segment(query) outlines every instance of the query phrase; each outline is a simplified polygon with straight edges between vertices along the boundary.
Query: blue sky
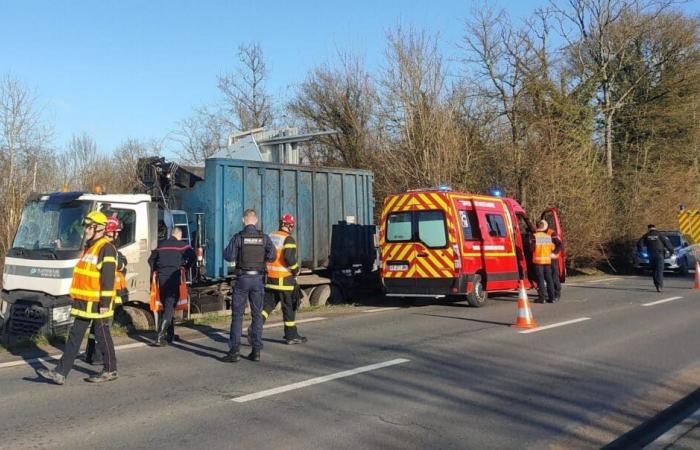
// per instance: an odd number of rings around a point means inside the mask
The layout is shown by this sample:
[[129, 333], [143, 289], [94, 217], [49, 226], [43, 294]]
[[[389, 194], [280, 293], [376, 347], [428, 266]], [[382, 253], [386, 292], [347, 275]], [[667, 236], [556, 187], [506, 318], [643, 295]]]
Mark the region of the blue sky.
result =
[[[454, 53], [463, 32], [463, 21], [475, 4], [470, 1], [442, 0], [262, 1], [64, 1], [0, 0], [0, 74], [9, 72], [36, 91], [55, 130], [54, 147], [63, 148], [73, 133], [87, 133], [94, 137], [101, 151], [110, 151], [128, 137], [140, 139], [162, 138], [176, 128], [176, 122], [190, 115], [193, 107], [213, 103], [219, 98], [216, 76], [234, 69], [236, 49], [240, 44], [253, 41], [261, 43], [271, 70], [269, 89], [277, 99], [285, 99], [312, 66], [332, 59], [339, 49], [351, 50], [362, 54], [370, 66], [380, 65], [386, 32], [398, 23], [440, 32], [446, 54]], [[515, 18], [524, 16], [546, 2], [535, 0], [505, 0], [492, 6], [506, 8]]]

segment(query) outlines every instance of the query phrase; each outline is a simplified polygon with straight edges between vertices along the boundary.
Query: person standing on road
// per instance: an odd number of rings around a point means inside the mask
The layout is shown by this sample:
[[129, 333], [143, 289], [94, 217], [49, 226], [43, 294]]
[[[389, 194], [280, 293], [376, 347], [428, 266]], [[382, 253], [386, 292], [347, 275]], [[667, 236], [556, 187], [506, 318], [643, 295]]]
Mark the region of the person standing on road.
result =
[[[128, 301], [128, 291], [126, 279], [127, 267], [128, 262], [125, 257], [121, 252], [117, 251], [117, 270], [115, 284], [115, 290], [116, 294], [114, 304], [115, 309], [119, 306]], [[85, 362], [94, 366], [99, 366], [103, 365], [103, 357], [96, 343], [95, 326], [94, 321], [90, 328], [85, 355]], [[113, 318], [109, 318], [109, 326], [112, 326]]]
[[230, 349], [227, 355], [222, 360], [226, 362], [235, 362], [239, 360], [243, 318], [246, 302], [250, 303], [252, 322], [249, 334], [252, 350], [248, 357], [252, 361], [259, 361], [262, 347], [262, 316], [266, 263], [274, 261], [276, 257], [275, 247], [270, 238], [257, 228], [258, 218], [255, 209], [247, 209], [244, 213], [243, 219], [244, 229], [232, 237], [224, 252], [224, 260], [235, 263], [235, 274], [237, 278], [233, 288], [232, 301], [232, 320], [230, 330]]
[[555, 248], [551, 254], [551, 274], [555, 301], [559, 301], [561, 297], [561, 293], [560, 266], [560, 256], [562, 249], [562, 242], [556, 232], [550, 228], [548, 228], [547, 233], [551, 238]]
[[116, 295], [115, 288], [117, 250], [113, 242], [120, 225], [118, 219], [112, 217], [108, 219], [103, 212], [93, 211], [87, 215], [83, 223], [87, 247], [74, 269], [70, 293], [72, 302], [71, 314], [75, 319], [70, 331], [62, 357], [54, 370], [40, 369], [36, 373], [58, 385], [63, 385], [81, 346], [82, 341], [92, 322], [95, 326], [95, 334], [98, 346], [103, 356], [104, 367], [101, 373], [88, 377], [86, 381], [98, 383], [115, 380], [117, 375], [116, 357], [108, 320], [113, 314], [113, 303]]
[[[267, 264], [267, 280], [265, 286], [265, 297], [262, 313], [263, 324], [277, 305], [281, 301], [284, 325], [284, 339], [288, 345], [306, 343], [308, 338], [299, 335], [295, 321], [296, 310], [298, 306], [296, 293], [298, 288], [296, 278], [299, 272], [299, 266], [297, 256], [297, 244], [291, 234], [295, 226], [295, 218], [290, 214], [284, 214], [280, 219], [280, 227], [278, 231], [271, 233], [270, 238], [276, 249], [276, 256], [275, 260]], [[249, 328], [248, 333], [250, 342], [251, 329]]]
[[172, 343], [176, 337], [174, 331], [174, 322], [173, 318], [175, 309], [180, 298], [180, 288], [183, 281], [182, 271], [191, 268], [197, 258], [194, 251], [186, 241], [182, 240], [182, 229], [176, 226], [172, 231], [170, 238], [160, 241], [157, 248], [153, 250], [148, 260], [152, 273], [156, 273], [160, 298], [164, 310], [160, 317], [157, 329], [157, 335], [154, 346], [161, 347]]
[[659, 292], [663, 291], [664, 280], [663, 276], [666, 253], [672, 254], [674, 249], [667, 237], [659, 233], [654, 224], [649, 224], [647, 233], [643, 235], [638, 242], [637, 246], [639, 251], [646, 247], [649, 257], [649, 261], [652, 272], [652, 276], [655, 288]]
[[555, 246], [552, 237], [547, 233], [548, 227], [548, 223], [544, 220], [540, 220], [537, 225], [536, 233], [534, 235], [534, 241], [533, 262], [537, 278], [538, 290], [538, 298], [537, 303], [545, 303], [545, 293], [548, 302], [552, 303], [556, 300], [552, 277], [552, 268], [551, 270], [552, 261], [551, 256]]

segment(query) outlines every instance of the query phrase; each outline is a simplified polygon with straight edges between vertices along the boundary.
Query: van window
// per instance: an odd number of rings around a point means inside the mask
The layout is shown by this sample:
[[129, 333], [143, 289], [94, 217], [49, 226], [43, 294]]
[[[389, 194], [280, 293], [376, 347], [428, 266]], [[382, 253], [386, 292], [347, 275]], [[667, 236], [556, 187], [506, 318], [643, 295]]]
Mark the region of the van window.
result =
[[460, 210], [459, 213], [461, 226], [463, 231], [463, 236], [464, 240], [481, 240], [480, 232], [478, 226], [478, 221], [475, 212], [472, 210]]
[[401, 213], [394, 213], [390, 214], [387, 220], [387, 225], [386, 240], [389, 242], [407, 242], [411, 240], [412, 236], [412, 212], [403, 212]]
[[447, 241], [444, 212], [440, 211], [418, 211], [417, 216], [418, 232], [419, 240], [428, 247], [434, 248], [447, 246]]
[[493, 214], [486, 214], [486, 219], [488, 226], [490, 235], [496, 237], [507, 237], [506, 229], [503, 217], [501, 215]]

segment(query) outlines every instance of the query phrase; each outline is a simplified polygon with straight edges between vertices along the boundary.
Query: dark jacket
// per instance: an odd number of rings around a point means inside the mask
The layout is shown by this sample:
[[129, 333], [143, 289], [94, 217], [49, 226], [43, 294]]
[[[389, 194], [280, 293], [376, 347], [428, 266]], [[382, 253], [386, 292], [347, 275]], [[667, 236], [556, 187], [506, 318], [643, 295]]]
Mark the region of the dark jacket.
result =
[[[241, 233], [245, 231], [255, 231], [256, 227], [252, 225], [247, 225], [242, 231], [234, 235], [231, 239], [224, 251], [224, 259], [227, 261], [236, 263], [236, 269], [240, 270], [240, 258], [242, 243]], [[267, 234], [263, 234], [264, 244], [264, 262], [271, 262], [275, 260], [276, 256], [276, 250], [271, 240]]]
[[641, 237], [637, 245], [640, 252], [644, 246], [650, 255], [654, 254], [655, 255], [664, 254], [665, 250], [672, 254], [675, 250], [666, 236], [663, 235], [656, 230], [651, 230]]
[[180, 281], [180, 268], [183, 267], [187, 269], [193, 266], [196, 259], [195, 253], [191, 246], [184, 240], [177, 240], [173, 238], [169, 238], [158, 243], [158, 247], [152, 251], [148, 261], [152, 272], [157, 270], [159, 284], [169, 284], [171, 283], [179, 285]]

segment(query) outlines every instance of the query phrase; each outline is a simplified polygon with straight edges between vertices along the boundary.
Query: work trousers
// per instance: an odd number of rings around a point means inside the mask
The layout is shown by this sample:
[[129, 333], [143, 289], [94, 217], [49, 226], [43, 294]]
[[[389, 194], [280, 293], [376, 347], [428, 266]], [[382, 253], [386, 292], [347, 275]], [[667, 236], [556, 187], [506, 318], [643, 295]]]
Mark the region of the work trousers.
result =
[[262, 275], [243, 275], [238, 277], [234, 286], [232, 297], [232, 320], [230, 330], [230, 338], [229, 345], [232, 351], [240, 348], [243, 318], [245, 310], [246, 302], [249, 302], [251, 311], [252, 321], [250, 329], [250, 335], [253, 349], [259, 350], [263, 348], [262, 338], [263, 326], [262, 311], [263, 307], [264, 287], [264, 280]]
[[659, 289], [663, 288], [664, 282], [664, 253], [650, 253], [650, 267], [652, 272], [652, 276], [655, 287], [659, 288]]
[[95, 324], [95, 334], [97, 346], [103, 356], [104, 372], [112, 372], [117, 370], [116, 358], [113, 341], [111, 336], [109, 324], [107, 319], [96, 319], [92, 320], [76, 317], [69, 333], [63, 354], [55, 370], [58, 373], [66, 377], [70, 372], [81, 346], [82, 341], [92, 322]]
[[158, 331], [161, 333], [167, 330], [166, 339], [168, 342], [172, 342], [174, 337], [174, 323], [173, 319], [174, 313], [179, 297], [179, 279], [177, 284], [170, 282], [159, 285], [160, 296], [164, 309], [159, 321]]
[[[96, 343], [95, 326], [95, 321], [91, 324], [88, 337], [88, 341], [86, 347], [85, 357], [85, 361], [89, 363], [103, 363], [102, 353]], [[110, 330], [113, 322], [113, 318], [111, 317], [107, 319]]]
[[559, 259], [552, 259], [551, 264], [551, 275], [552, 279], [555, 298], [557, 300], [559, 300], [561, 296], [561, 289], [560, 272]]
[[[551, 302], [555, 301], [555, 295], [552, 278], [551, 264], [536, 264], [534, 265], [537, 278], [538, 300], [541, 304], [545, 299]], [[545, 291], [546, 293], [546, 299], [545, 296]]]
[[266, 289], [265, 294], [264, 306], [262, 312], [263, 322], [266, 320], [270, 313], [274, 310], [278, 303], [282, 302], [282, 309], [284, 325], [284, 335], [285, 339], [295, 339], [299, 336], [295, 321], [296, 309], [297, 309], [296, 300], [293, 291], [285, 291]]

